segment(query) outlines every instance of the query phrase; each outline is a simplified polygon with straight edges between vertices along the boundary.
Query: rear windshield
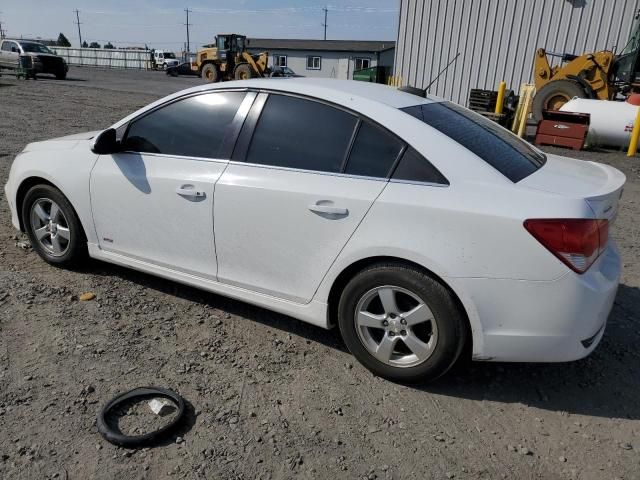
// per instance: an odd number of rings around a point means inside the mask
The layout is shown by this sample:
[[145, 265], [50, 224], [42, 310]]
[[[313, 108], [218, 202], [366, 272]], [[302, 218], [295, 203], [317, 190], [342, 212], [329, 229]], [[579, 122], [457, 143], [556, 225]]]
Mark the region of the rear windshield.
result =
[[451, 138], [475, 154], [515, 183], [537, 171], [546, 161], [546, 157], [532, 148], [528, 143], [511, 134], [497, 124], [477, 114], [471, 112], [451, 102], [439, 102], [406, 107], [401, 110], [415, 117]]

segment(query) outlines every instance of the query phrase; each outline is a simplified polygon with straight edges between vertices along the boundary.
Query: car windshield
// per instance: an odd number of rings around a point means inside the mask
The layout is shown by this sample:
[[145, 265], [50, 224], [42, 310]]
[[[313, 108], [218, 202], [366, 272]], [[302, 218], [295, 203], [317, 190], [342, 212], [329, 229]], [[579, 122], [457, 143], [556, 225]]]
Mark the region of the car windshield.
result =
[[44, 45], [38, 43], [24, 42], [20, 42], [22, 49], [26, 52], [43, 53], [52, 54], [53, 52]]
[[478, 156], [509, 179], [515, 183], [537, 171], [546, 161], [546, 156], [535, 149], [528, 143], [514, 135], [494, 122], [482, 116], [453, 103], [444, 101], [407, 107], [400, 109], [443, 133]]
[[174, 53], [170, 52], [165, 52], [164, 54], [164, 58], [175, 59], [176, 57]]

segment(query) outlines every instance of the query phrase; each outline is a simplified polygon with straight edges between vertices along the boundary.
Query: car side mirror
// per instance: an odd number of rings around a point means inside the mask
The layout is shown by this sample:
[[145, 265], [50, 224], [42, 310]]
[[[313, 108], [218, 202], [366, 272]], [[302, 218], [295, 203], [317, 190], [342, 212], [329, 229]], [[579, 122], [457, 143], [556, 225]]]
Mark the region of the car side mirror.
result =
[[117, 153], [120, 149], [120, 144], [116, 138], [116, 130], [112, 128], [103, 131], [96, 136], [92, 148], [92, 152], [98, 154], [108, 154]]

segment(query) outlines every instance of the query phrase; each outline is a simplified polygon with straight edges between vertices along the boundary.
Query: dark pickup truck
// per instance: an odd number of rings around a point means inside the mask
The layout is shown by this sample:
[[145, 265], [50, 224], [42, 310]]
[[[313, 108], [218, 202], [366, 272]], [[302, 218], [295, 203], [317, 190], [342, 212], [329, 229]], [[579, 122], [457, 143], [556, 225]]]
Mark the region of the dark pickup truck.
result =
[[27, 65], [21, 65], [30, 70], [31, 76], [35, 77], [38, 74], [53, 74], [58, 79], [65, 79], [68, 71], [68, 66], [64, 59], [54, 53], [46, 46], [38, 42], [21, 40], [5, 39], [0, 41], [0, 69], [8, 69], [15, 70], [19, 68], [21, 64], [21, 57], [27, 60]]

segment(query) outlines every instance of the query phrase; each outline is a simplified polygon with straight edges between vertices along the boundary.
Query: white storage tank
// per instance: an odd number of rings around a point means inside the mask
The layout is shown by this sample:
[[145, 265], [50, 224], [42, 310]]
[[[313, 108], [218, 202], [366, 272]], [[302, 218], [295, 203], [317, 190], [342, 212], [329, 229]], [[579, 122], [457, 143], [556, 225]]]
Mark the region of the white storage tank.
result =
[[561, 111], [590, 114], [590, 123], [587, 144], [591, 146], [614, 146], [623, 148], [628, 147], [633, 126], [639, 106], [628, 102], [573, 98], [561, 107]]

